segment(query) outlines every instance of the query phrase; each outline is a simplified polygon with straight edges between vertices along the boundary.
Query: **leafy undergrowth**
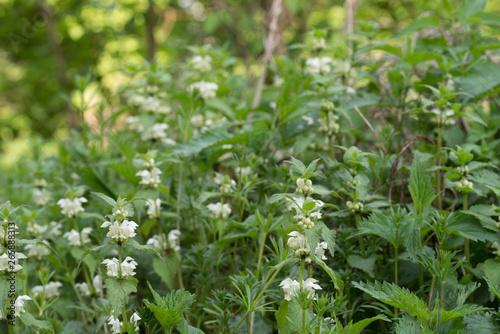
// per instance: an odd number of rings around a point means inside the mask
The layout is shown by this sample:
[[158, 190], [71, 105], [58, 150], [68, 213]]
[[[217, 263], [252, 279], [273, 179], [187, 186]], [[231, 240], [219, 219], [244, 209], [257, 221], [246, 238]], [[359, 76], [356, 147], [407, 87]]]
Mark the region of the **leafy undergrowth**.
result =
[[[499, 198], [500, 188], [498, 133], [500, 129], [498, 39], [483, 32], [498, 28], [499, 18], [481, 12], [481, 1], [472, 1], [443, 20], [430, 15], [411, 24], [392, 38], [372, 43], [369, 35], [356, 35], [344, 45], [324, 47], [322, 32], [317, 31], [312, 45], [304, 45], [299, 59], [277, 58], [269, 67], [263, 94], [256, 107], [250, 107], [254, 91], [248, 85], [249, 78], [236, 69], [243, 63], [220, 49], [207, 47], [191, 48], [193, 58], [172, 68], [150, 62], [125, 69], [130, 82], [95, 106], [82, 99], [79, 112], [93, 111], [97, 120], [92, 126], [85, 124], [60, 145], [57, 156], [45, 155], [43, 141], [32, 140], [32, 153], [6, 172], [2, 181], [0, 216], [1, 220], [0, 303], [2, 333], [268, 333], [497, 333], [500, 329], [497, 298], [500, 294]], [[78, 79], [82, 97], [88, 96], [87, 81]]]

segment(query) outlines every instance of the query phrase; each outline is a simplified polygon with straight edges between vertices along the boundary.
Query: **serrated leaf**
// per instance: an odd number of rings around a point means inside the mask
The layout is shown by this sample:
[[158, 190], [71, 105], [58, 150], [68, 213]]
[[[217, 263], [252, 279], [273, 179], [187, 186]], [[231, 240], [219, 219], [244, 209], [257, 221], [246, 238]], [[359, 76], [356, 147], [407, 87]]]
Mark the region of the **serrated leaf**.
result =
[[359, 334], [369, 325], [373, 322], [377, 320], [381, 320], [390, 322], [390, 321], [386, 316], [382, 315], [378, 315], [378, 316], [366, 319], [364, 319], [354, 324], [352, 320], [351, 319], [350, 323], [337, 333], [338, 334]]
[[114, 314], [121, 314], [122, 308], [127, 304], [129, 297], [131, 293], [137, 292], [136, 284], [129, 280], [118, 280], [114, 278], [107, 278], [104, 285], [107, 290], [108, 297], [111, 304], [111, 308]]
[[415, 157], [411, 168], [409, 188], [414, 204], [416, 211], [419, 216], [423, 214], [427, 209], [435, 198], [436, 196], [434, 193], [431, 182], [426, 173], [418, 158]]
[[176, 329], [178, 330], [180, 334], [203, 334], [205, 333], [201, 330], [192, 326], [188, 325], [187, 321], [186, 320], [182, 320], [181, 322], [176, 325]]
[[449, 215], [446, 220], [446, 230], [448, 233], [452, 233], [474, 241], [489, 241], [493, 242], [498, 239], [497, 235], [487, 230], [480, 224], [479, 220], [473, 215], [469, 214], [466, 212], [456, 212]]
[[370, 275], [370, 277], [374, 278], [374, 270], [376, 259], [376, 257], [374, 257], [364, 258], [358, 255], [350, 255], [347, 259], [348, 262], [351, 267], [359, 269]]
[[136, 241], [132, 239], [129, 239], [128, 241], [123, 244], [125, 245], [129, 245], [138, 250], [143, 251], [148, 251], [154, 253], [157, 257], [163, 261], [163, 260], [162, 256], [158, 253], [158, 251], [155, 247], [148, 245], [142, 245], [140, 244]]
[[153, 268], [156, 273], [161, 277], [162, 281], [166, 284], [169, 289], [173, 289], [174, 287], [175, 277], [178, 271], [178, 266], [179, 262], [176, 254], [171, 254], [166, 257], [163, 261], [157, 258], [153, 258]]
[[[302, 328], [302, 310], [296, 299], [290, 301], [284, 300], [281, 304], [276, 315], [277, 322], [278, 328], [280, 334], [293, 334], [297, 333], [296, 326], [299, 328]], [[306, 323], [312, 320], [312, 313], [308, 308], [306, 311]], [[294, 322], [295, 326], [290, 322], [290, 320]]]
[[19, 319], [22, 321], [25, 326], [30, 327], [34, 327], [44, 332], [49, 333], [55, 333], [52, 325], [50, 322], [43, 320], [37, 320], [33, 315], [28, 312], [25, 312], [20, 315]]

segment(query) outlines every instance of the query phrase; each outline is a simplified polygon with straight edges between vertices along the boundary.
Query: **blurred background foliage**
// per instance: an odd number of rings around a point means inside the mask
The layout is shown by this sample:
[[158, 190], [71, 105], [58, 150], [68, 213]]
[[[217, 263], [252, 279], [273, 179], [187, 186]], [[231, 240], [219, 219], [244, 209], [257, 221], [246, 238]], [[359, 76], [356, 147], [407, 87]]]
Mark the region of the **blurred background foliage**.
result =
[[[272, 0], [212, 0], [208, 1], [186, 0], [167, 1], [163, 0], [0, 0], [0, 167], [13, 163], [36, 137], [51, 140], [65, 138], [71, 128], [77, 128], [82, 121], [92, 122], [92, 115], [81, 115], [77, 112], [78, 88], [90, 78], [99, 89], [93, 100], [112, 95], [127, 79], [123, 69], [132, 68], [143, 61], [155, 59], [163, 66], [174, 66], [191, 55], [190, 46], [212, 45], [228, 55], [234, 56], [235, 69], [251, 79], [259, 74], [256, 65], [263, 51], [263, 38], [266, 28], [266, 13], [270, 7]], [[486, 12], [500, 13], [500, 1], [436, 0], [284, 0], [285, 8], [280, 18], [282, 41], [275, 54], [293, 57], [300, 56], [301, 46], [314, 28], [326, 32], [327, 42], [335, 47], [343, 45], [349, 30], [347, 21], [348, 8], [352, 8], [354, 31], [374, 40], [388, 39], [415, 19], [432, 13], [439, 18], [446, 16], [445, 4], [457, 10], [471, 3], [484, 3]]]

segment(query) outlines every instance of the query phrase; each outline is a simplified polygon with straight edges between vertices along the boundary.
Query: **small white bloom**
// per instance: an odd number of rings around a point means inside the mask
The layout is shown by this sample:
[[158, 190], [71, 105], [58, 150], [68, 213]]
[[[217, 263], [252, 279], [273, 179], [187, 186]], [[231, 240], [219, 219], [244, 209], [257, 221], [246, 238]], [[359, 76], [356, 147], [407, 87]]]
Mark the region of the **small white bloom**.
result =
[[48, 236], [52, 237], [61, 235], [62, 231], [61, 233], [60, 229], [62, 226], [61, 224], [53, 221], [49, 225], [45, 225], [41, 227], [40, 232], [43, 233], [47, 233]]
[[137, 263], [138, 262], [135, 262], [133, 258], [129, 257], [128, 257], [122, 262], [121, 266], [122, 274], [123, 277], [132, 276], [136, 274], [134, 270], [136, 269]]
[[180, 251], [179, 241], [179, 237], [181, 233], [179, 230], [175, 229], [173, 230], [171, 230], [168, 234], [168, 242], [170, 246], [173, 250], [177, 252]]
[[108, 221], [104, 222], [101, 226], [102, 228], [109, 227], [109, 232], [108, 230], [107, 236], [116, 242], [123, 242], [137, 235], [136, 234], [135, 231], [138, 226], [135, 222], [126, 220], [124, 220], [120, 223], [119, 221], [115, 221], [112, 223]]
[[194, 69], [202, 72], [206, 72], [211, 70], [211, 67], [212, 59], [210, 56], [206, 55], [205, 56], [197, 55], [192, 58], [190, 62]]
[[[50, 255], [50, 249], [46, 246], [38, 244], [29, 244], [25, 246], [25, 249], [28, 250], [28, 257], [34, 257], [39, 260], [40, 260], [46, 256]], [[42, 241], [47, 245], [49, 245], [49, 243], [46, 239]]]
[[77, 215], [79, 212], [83, 212], [84, 210], [82, 206], [82, 203], [84, 203], [88, 202], [86, 198], [82, 197], [77, 197], [79, 198], [74, 197], [76, 198], [66, 198], [60, 199], [57, 203], [61, 208], [62, 209], [61, 213], [69, 217], [73, 217]]
[[290, 237], [287, 242], [287, 243], [295, 252], [295, 254], [300, 255], [306, 255], [310, 254], [310, 247], [307, 241], [307, 237], [299, 232], [298, 231], [294, 231], [288, 234]]
[[213, 217], [216, 218], [220, 218], [227, 219], [229, 216], [231, 212], [231, 207], [226, 203], [227, 204], [223, 204], [220, 202], [216, 203], [212, 203], [206, 206], [211, 212]]
[[308, 297], [310, 298], [314, 295], [315, 291], [315, 290], [319, 290], [323, 289], [317, 284], [314, 284], [318, 281], [317, 280], [313, 278], [309, 278], [304, 281], [302, 287], [304, 292], [309, 292], [309, 293]]
[[187, 90], [191, 93], [195, 92], [193, 91], [198, 91], [203, 99], [214, 98], [219, 87], [216, 83], [201, 81], [189, 85]]
[[71, 231], [67, 232], [63, 235], [63, 237], [68, 239], [69, 243], [69, 245], [78, 246], [82, 245], [81, 244], [80, 239], [80, 235], [76, 230], [72, 229]]
[[84, 282], [82, 283], [77, 283], [75, 284], [75, 288], [77, 289], [82, 296], [89, 296], [91, 295], [88, 284]]
[[251, 173], [251, 167], [247, 166], [249, 167], [235, 167], [235, 174], [239, 176], [240, 175], [250, 175]]
[[113, 315], [108, 318], [108, 323], [111, 327], [112, 334], [120, 334], [121, 332], [121, 323], [117, 317], [116, 319]]
[[[20, 271], [23, 267], [18, 263], [20, 259], [26, 259], [27, 257], [22, 253], [20, 253], [16, 252], [15, 255], [11, 254], [10, 256], [6, 253], [0, 256], [0, 272], [3, 273], [11, 273]], [[12, 261], [14, 261], [14, 264], [12, 264]]]
[[168, 124], [164, 123], [155, 123], [152, 127], [148, 128], [142, 135], [142, 140], [146, 141], [147, 140], [161, 140], [167, 137], [165, 130], [168, 129]]
[[291, 278], [287, 278], [281, 282], [279, 286], [284, 290], [285, 295], [284, 299], [288, 301], [291, 301], [293, 296], [295, 296], [300, 289], [300, 283], [294, 280], [289, 279]]
[[132, 131], [142, 132], [144, 128], [140, 121], [139, 117], [134, 116], [130, 116], [126, 118], [126, 121], [128, 129]]
[[110, 277], [116, 277], [116, 279], [119, 275], [119, 260], [116, 258], [112, 258], [114, 259], [106, 259], [101, 263], [107, 265], [107, 275]]
[[97, 275], [93, 278], [92, 283], [92, 285], [97, 295], [101, 294], [102, 291], [103, 293], [102, 277], [98, 275]]
[[312, 58], [308, 59], [307, 58], [305, 71], [314, 74], [327, 74], [331, 69], [331, 64], [333, 60], [329, 57], [315, 57], [317, 58]]
[[157, 235], [153, 235], [150, 239], [148, 239], [146, 244], [148, 245], [152, 245], [154, 247], [159, 250], [162, 250], [167, 249], [168, 246], [166, 240], [168, 239], [167, 238], [164, 233], [163, 236], [162, 236], [158, 234]]
[[139, 183], [144, 185], [148, 185], [154, 187], [156, 187], [161, 183], [160, 176], [162, 173], [158, 168], [154, 167], [150, 170], [152, 171], [147, 170], [143, 170], [136, 173], [135, 175], [141, 177], [141, 181]]
[[141, 320], [140, 316], [135, 312], [134, 312], [130, 319], [130, 323], [134, 325], [137, 332], [139, 330], [138, 321]]
[[32, 300], [29, 296], [25, 295], [20, 295], [22, 296], [18, 296], [14, 304], [15, 309], [15, 313], [14, 315], [15, 317], [19, 317], [21, 314], [25, 312], [24, 307], [24, 301], [28, 300]]
[[60, 295], [58, 289], [64, 285], [60, 282], [50, 282], [45, 285], [45, 292], [44, 292], [44, 287], [41, 285], [34, 286], [31, 290], [33, 294], [35, 297], [39, 297], [42, 293], [43, 291], [44, 293], [44, 299], [48, 299], [54, 297], [56, 297]]
[[41, 206], [45, 206], [51, 199], [51, 193], [45, 188], [33, 188], [32, 193], [33, 199], [36, 205]]
[[304, 115], [303, 117], [302, 115], [302, 119], [306, 122], [307, 125], [311, 125], [314, 124], [314, 119], [312, 117]]
[[325, 255], [325, 251], [327, 248], [328, 247], [326, 242], [323, 241], [323, 242], [317, 244], [317, 246], [315, 250], [315, 256], [321, 259], [321, 260], [325, 260], [327, 259]]
[[158, 197], [157, 199], [150, 199], [146, 201], [146, 205], [148, 206], [147, 211], [147, 215], [151, 218], [155, 218], [159, 216], [160, 209], [161, 205], [161, 201]]
[[199, 128], [203, 126], [204, 124], [204, 119], [203, 115], [199, 114], [192, 116], [190, 122], [193, 126]]

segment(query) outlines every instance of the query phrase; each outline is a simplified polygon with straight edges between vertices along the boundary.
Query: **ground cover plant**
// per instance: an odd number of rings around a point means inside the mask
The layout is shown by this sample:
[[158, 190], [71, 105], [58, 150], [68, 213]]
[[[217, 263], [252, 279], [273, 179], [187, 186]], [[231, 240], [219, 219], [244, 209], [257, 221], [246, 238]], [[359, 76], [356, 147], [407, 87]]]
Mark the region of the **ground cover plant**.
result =
[[124, 65], [123, 71], [130, 79], [115, 92], [96, 101], [99, 90], [90, 77], [77, 77], [74, 82], [79, 91], [71, 106], [82, 115], [91, 111], [95, 119], [75, 130], [67, 140], [59, 142], [56, 154], [46, 154], [44, 140], [32, 139], [30, 153], [3, 173], [0, 194], [0, 321], [2, 333], [318, 333], [499, 333], [500, 263], [500, 220], [499, 121], [500, 61], [498, 31], [500, 16], [483, 12], [485, 2], [474, 0], [456, 8], [443, 0], [446, 16], [423, 15], [390, 38], [373, 42], [377, 27], [365, 25], [334, 46], [326, 43], [329, 31], [313, 30], [304, 44], [293, 45], [298, 57], [272, 57], [272, 46], [266, 47], [257, 76], [241, 70], [243, 61], [223, 47], [208, 46], [190, 47], [188, 59], [168, 66], [156, 60]]

